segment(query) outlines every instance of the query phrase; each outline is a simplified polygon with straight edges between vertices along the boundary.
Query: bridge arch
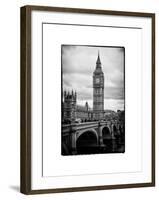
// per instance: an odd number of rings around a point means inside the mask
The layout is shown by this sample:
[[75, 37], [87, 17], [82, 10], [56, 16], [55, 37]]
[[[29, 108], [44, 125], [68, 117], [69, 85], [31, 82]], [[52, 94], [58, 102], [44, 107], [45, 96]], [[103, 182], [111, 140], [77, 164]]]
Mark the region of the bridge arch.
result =
[[103, 139], [106, 138], [110, 138], [111, 136], [111, 130], [109, 126], [103, 126], [102, 129], [102, 133]]
[[111, 130], [108, 126], [104, 126], [106, 127], [103, 127], [102, 131], [103, 143], [105, 146], [105, 151], [107, 152], [111, 152], [112, 150], [112, 137]]
[[95, 135], [98, 141], [98, 134], [96, 130], [92, 128], [93, 129], [86, 129], [82, 131], [80, 131], [77, 133], [76, 140], [77, 141], [79, 137], [87, 132], [91, 133]]
[[83, 131], [82, 131], [77, 134], [76, 140], [76, 144], [77, 154], [89, 154], [90, 152], [92, 153], [96, 153], [96, 152], [98, 148], [98, 136], [97, 132], [93, 129], [88, 129]]

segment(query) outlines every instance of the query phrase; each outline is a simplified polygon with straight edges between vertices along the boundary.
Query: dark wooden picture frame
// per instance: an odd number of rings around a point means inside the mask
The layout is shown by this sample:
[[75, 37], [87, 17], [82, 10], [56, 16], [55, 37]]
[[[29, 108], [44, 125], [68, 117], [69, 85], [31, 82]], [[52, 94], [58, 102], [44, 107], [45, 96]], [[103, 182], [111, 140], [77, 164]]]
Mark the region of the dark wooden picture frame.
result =
[[[20, 191], [25, 194], [55, 193], [64, 192], [68, 192], [96, 190], [115, 189], [123, 188], [140, 187], [146, 187], [155, 186], [155, 14], [151, 13], [126, 12], [118, 11], [95, 10], [87, 9], [63, 8], [52, 7], [36, 6], [25, 6], [21, 8], [21, 88], [20, 93], [21, 91], [21, 154], [20, 156], [21, 160], [20, 165], [21, 163], [20, 171], [21, 169]], [[70, 13], [78, 13], [104, 15], [126, 16], [137, 17], [144, 17], [152, 19], [152, 31], [151, 29], [152, 37], [152, 70], [152, 78], [151, 76], [152, 81], [151, 85], [152, 91], [152, 98], [151, 96], [152, 102], [152, 136], [151, 155], [152, 159], [151, 168], [151, 173], [152, 181], [148, 183], [123, 184], [115, 185], [110, 185], [92, 186], [86, 187], [64, 188], [52, 189], [32, 190], [31, 185], [31, 128], [32, 124], [31, 117], [31, 112], [32, 108], [31, 101], [31, 85], [32, 87], [31, 78], [31, 44], [32, 40], [31, 35], [31, 12], [35, 10], [38, 11], [42, 11]]]

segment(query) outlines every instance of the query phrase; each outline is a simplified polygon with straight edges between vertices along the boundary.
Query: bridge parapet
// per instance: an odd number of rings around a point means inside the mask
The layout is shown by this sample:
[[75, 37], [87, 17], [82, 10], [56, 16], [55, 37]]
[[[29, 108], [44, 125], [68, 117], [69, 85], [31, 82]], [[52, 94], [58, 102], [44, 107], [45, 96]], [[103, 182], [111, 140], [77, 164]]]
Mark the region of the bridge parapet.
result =
[[97, 128], [99, 126], [106, 126], [111, 127], [115, 125], [118, 130], [120, 125], [122, 129], [123, 127], [123, 123], [115, 120], [114, 121], [110, 120], [112, 121], [96, 121], [90, 122], [78, 123], [74, 123], [70, 124], [62, 125], [62, 133], [65, 134], [71, 131], [72, 132], [73, 130], [73, 132], [85, 129], [92, 128]]

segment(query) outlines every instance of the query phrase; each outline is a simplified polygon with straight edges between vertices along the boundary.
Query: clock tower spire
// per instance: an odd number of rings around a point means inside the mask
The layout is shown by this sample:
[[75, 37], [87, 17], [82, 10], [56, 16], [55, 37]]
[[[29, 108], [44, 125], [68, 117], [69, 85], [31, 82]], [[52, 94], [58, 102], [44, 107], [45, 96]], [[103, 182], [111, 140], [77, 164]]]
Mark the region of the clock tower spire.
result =
[[98, 50], [98, 55], [96, 63], [96, 67], [101, 67], [101, 64], [99, 51]]
[[100, 57], [99, 50], [98, 52], [98, 56], [97, 58], [95, 71], [93, 73], [93, 108], [94, 118], [97, 120], [103, 119], [104, 115], [104, 74], [102, 70]]

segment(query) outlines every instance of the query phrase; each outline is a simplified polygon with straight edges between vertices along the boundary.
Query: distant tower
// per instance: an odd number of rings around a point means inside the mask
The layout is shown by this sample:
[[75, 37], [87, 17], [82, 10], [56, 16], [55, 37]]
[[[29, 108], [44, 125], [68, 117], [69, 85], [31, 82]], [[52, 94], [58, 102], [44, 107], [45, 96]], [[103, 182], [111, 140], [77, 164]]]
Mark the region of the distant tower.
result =
[[64, 91], [64, 95], [63, 110], [63, 120], [70, 121], [70, 122], [74, 122], [76, 118], [76, 102], [77, 96], [76, 92], [73, 92], [73, 89], [71, 93], [69, 92]]
[[101, 67], [101, 64], [99, 52], [98, 51], [98, 55], [96, 63], [96, 68], [93, 74], [93, 108], [94, 118], [98, 120], [102, 119], [104, 116], [104, 74]]
[[89, 110], [89, 106], [87, 101], [85, 104], [85, 105], [87, 112]]

